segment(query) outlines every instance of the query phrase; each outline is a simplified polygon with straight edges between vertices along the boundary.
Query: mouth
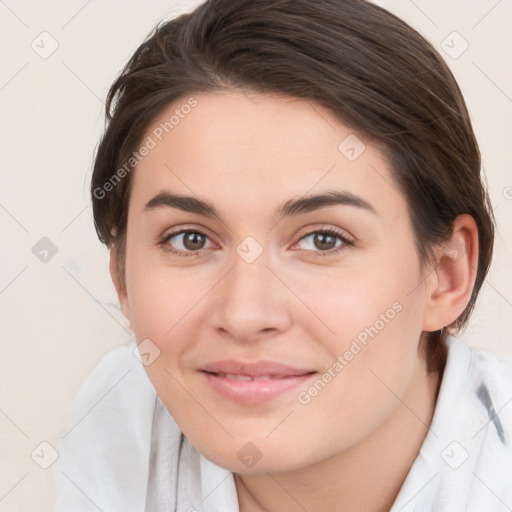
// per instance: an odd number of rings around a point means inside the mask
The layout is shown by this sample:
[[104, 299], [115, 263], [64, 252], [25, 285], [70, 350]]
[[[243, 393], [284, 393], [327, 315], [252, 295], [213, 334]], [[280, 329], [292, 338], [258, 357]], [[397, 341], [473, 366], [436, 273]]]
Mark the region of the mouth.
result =
[[225, 398], [243, 404], [259, 404], [267, 402], [283, 394], [304, 383], [318, 373], [314, 370], [295, 368], [278, 363], [265, 361], [254, 363], [250, 363], [230, 360], [217, 362], [207, 365], [199, 370], [209, 387]]
[[224, 378], [241, 381], [259, 381], [275, 379], [284, 378], [289, 378], [294, 376], [288, 375], [268, 375], [260, 376], [256, 377], [248, 375], [236, 374], [223, 373], [205, 372], [218, 377]]

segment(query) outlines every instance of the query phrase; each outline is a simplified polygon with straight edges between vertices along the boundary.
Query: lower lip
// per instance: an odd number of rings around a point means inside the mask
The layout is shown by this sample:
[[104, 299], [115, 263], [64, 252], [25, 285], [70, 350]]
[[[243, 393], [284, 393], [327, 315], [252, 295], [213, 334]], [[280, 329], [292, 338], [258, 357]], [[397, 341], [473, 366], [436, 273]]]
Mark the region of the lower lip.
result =
[[257, 404], [266, 402], [302, 384], [315, 375], [316, 373], [263, 380], [259, 380], [245, 381], [232, 379], [201, 371], [200, 373], [205, 377], [212, 388], [223, 396], [239, 403], [252, 404]]

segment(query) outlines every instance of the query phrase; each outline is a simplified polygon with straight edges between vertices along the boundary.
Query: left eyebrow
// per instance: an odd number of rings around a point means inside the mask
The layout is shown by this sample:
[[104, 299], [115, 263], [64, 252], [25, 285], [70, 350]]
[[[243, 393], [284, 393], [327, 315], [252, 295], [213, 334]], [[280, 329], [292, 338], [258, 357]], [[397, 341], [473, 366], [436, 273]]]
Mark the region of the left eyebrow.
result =
[[362, 198], [346, 191], [329, 190], [321, 194], [306, 196], [296, 200], [290, 200], [283, 204], [278, 211], [281, 217], [293, 216], [332, 206], [343, 205], [359, 208], [376, 214], [376, 211], [371, 204]]
[[[277, 209], [277, 213], [281, 218], [293, 216], [337, 205], [344, 205], [359, 208], [377, 214], [372, 205], [362, 198], [347, 191], [329, 190], [321, 194], [306, 196], [299, 199], [292, 199], [287, 201]], [[206, 201], [194, 197], [175, 194], [166, 191], [162, 191], [145, 204], [145, 210], [150, 210], [162, 207], [169, 207], [215, 219], [222, 220], [222, 216], [214, 206]]]

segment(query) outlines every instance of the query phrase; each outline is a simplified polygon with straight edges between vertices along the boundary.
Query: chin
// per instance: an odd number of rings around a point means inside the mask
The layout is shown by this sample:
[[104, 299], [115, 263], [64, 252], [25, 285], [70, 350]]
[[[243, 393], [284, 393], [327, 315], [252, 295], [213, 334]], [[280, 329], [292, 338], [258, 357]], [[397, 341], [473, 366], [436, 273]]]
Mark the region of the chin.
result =
[[211, 444], [203, 448], [199, 445], [198, 450], [205, 457], [217, 465], [227, 470], [243, 475], [250, 475], [286, 472], [295, 470], [308, 464], [307, 460], [298, 460], [296, 448], [289, 447], [289, 454], [286, 449], [277, 450], [275, 447], [263, 442], [253, 442], [248, 440], [238, 441], [233, 440], [231, 445], [224, 444], [221, 452], [214, 449]]

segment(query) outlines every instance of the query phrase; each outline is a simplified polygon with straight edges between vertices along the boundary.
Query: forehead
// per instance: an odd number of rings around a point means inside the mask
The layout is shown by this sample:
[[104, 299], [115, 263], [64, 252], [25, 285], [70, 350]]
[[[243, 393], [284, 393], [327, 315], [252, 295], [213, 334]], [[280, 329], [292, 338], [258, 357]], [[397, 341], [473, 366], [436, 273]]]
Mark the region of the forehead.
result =
[[370, 140], [339, 122], [328, 110], [312, 102], [285, 96], [224, 91], [213, 93], [202, 93], [180, 98], [162, 112], [150, 126], [144, 139], [152, 148], [137, 166], [133, 178], [132, 198], [139, 206], [162, 190], [169, 190], [175, 193], [207, 197], [222, 210], [246, 208], [249, 202], [264, 209], [273, 208], [287, 199], [328, 189], [338, 188], [362, 197], [379, 209], [379, 204], [390, 212], [403, 213], [403, 201], [394, 183], [384, 154]]

